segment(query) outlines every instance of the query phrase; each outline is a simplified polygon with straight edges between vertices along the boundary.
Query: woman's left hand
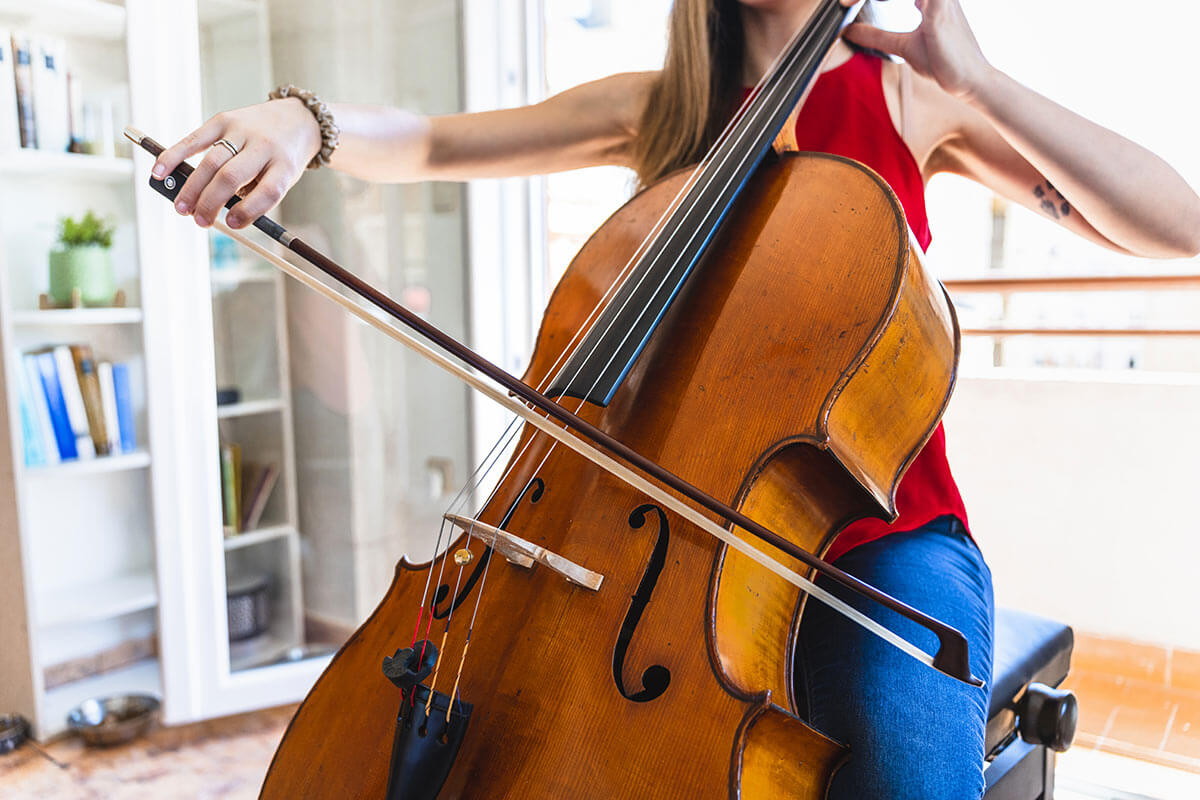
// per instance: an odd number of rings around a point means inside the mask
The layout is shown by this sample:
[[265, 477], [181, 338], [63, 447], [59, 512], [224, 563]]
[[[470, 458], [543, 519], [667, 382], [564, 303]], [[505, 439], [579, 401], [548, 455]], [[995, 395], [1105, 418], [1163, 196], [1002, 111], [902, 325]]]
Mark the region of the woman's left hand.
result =
[[900, 56], [919, 74], [935, 81], [947, 92], [957, 97], [967, 97], [975, 90], [990, 68], [966, 20], [958, 0], [917, 0], [916, 6], [922, 13], [922, 21], [914, 31], [906, 33], [888, 32], [860, 22], [849, 26], [844, 33], [845, 38], [860, 46]]

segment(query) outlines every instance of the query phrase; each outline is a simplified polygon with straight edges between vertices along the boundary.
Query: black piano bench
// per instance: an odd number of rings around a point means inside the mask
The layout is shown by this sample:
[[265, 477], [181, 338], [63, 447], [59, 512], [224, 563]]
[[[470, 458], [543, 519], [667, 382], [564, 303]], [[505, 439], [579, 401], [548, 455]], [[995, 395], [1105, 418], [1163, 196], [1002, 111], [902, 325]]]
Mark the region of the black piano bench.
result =
[[985, 768], [986, 785], [985, 800], [1053, 800], [1055, 753], [1066, 751], [1074, 737], [1078, 715], [1077, 701], [1072, 693], [1055, 689], [1068, 675], [1074, 636], [1070, 628], [1060, 623], [1015, 610], [996, 608], [993, 680], [986, 736], [987, 764]]

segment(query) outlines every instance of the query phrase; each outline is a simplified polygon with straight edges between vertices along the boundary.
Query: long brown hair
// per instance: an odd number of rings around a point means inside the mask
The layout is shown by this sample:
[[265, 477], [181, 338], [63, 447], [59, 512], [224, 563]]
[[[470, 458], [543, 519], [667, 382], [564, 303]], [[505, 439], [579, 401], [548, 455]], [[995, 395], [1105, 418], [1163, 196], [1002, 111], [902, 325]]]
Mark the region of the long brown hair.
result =
[[713, 145], [742, 100], [744, 41], [739, 0], [674, 0], [668, 22], [668, 43], [663, 67], [649, 92], [631, 152], [631, 160], [641, 186], [645, 187], [677, 169], [699, 162]]

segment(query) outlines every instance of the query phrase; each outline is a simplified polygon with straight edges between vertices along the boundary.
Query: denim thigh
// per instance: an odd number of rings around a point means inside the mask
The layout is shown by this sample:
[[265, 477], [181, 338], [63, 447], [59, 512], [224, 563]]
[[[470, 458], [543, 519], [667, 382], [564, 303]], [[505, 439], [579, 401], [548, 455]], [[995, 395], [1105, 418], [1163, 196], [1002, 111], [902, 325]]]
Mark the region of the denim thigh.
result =
[[[850, 759], [835, 775], [829, 796], [831, 800], [977, 800], [983, 793], [984, 739], [991, 677], [994, 608], [990, 570], [958, 519], [943, 516], [916, 530], [893, 534], [853, 549], [837, 560], [838, 567], [961, 631], [968, 638], [972, 673], [986, 682], [983, 688], [967, 686], [927, 667], [815, 600], [809, 601], [801, 621], [797, 653], [797, 690], [812, 726], [849, 747]], [[818, 582], [857, 608], [930, 653], [937, 652], [936, 636], [892, 611], [846, 591], [822, 578]]]

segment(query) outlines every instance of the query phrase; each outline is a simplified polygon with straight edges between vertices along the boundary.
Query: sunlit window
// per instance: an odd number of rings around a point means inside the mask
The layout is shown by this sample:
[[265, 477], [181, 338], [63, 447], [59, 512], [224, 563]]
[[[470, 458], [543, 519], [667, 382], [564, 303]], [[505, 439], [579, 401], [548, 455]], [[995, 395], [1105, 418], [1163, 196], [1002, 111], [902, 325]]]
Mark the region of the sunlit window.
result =
[[[1152, 15], [1129, 14], [1126, 4], [1111, 2], [1012, 0], [1004, 3], [964, 0], [963, 5], [985, 53], [996, 66], [1054, 100], [1154, 150], [1189, 178], [1200, 174], [1200, 158], [1194, 150], [1198, 121], [1181, 94], [1195, 65], [1187, 35], [1200, 24], [1200, 11], [1184, 0], [1163, 1]], [[963, 179], [939, 175], [927, 189], [933, 241], [925, 263], [938, 278], [1159, 274], [1196, 271], [1191, 261], [1165, 262], [1131, 258], [1082, 240], [1034, 212]], [[616, 72], [659, 68], [665, 48], [667, 0], [577, 0], [545, 5], [545, 71], [548, 94]], [[1007, 327], [1123, 330], [1186, 327], [1200, 312], [1200, 291], [1110, 291], [1081, 293], [958, 294], [955, 299], [964, 329]], [[1194, 337], [1104, 336], [969, 336], [964, 337], [963, 367], [972, 370], [993, 367], [1061, 367], [1117, 370], [1200, 371], [1200, 351]], [[547, 286], [552, 286], [584, 241], [634, 191], [633, 173], [619, 168], [594, 168], [550, 177], [547, 186]], [[912, 2], [875, 3], [883, 25], [896, 30], [911, 29], [920, 18]]]

